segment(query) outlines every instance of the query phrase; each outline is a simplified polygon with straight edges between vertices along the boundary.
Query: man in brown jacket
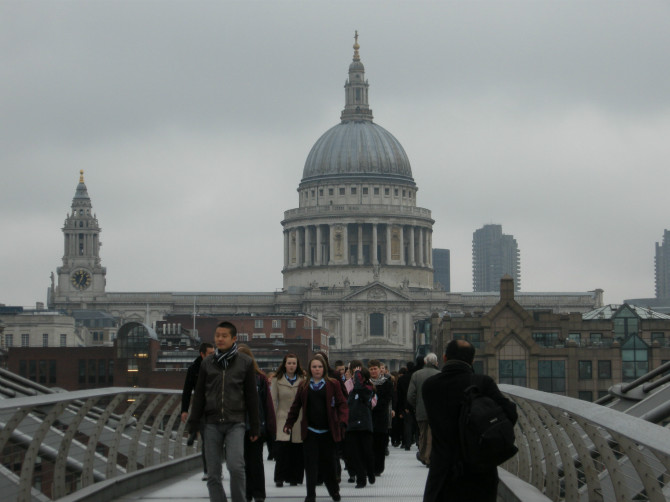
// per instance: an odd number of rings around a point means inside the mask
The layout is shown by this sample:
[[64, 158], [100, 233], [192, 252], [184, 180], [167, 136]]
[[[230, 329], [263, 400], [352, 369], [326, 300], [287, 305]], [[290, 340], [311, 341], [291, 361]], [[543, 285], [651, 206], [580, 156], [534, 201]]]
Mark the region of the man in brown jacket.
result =
[[[246, 502], [246, 484], [244, 454], [244, 446], [245, 424], [248, 417], [250, 427], [249, 434], [251, 442], [257, 440], [259, 435], [259, 408], [254, 365], [250, 357], [237, 351], [237, 329], [232, 323], [224, 321], [219, 324], [215, 332], [215, 353], [205, 358], [201, 365], [194, 394], [191, 415], [188, 422], [192, 430], [199, 427], [200, 419], [204, 417], [205, 425], [205, 439], [204, 446], [208, 469], [207, 485], [211, 502], [225, 502], [226, 498], [222, 482], [222, 461], [225, 457], [230, 477], [232, 502]], [[226, 453], [223, 455], [224, 444]]]

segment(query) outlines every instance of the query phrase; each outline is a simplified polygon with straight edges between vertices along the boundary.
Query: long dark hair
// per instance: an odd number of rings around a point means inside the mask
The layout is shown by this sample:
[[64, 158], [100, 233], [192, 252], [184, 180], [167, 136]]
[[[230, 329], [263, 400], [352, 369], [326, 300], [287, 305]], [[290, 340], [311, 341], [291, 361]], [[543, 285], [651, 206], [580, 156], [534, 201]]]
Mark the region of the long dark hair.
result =
[[253, 366], [256, 373], [265, 376], [265, 374], [259, 367], [251, 350], [248, 345], [242, 344], [238, 344], [238, 351], [247, 355], [252, 359]]
[[282, 361], [275, 374], [275, 378], [280, 379], [286, 374], [286, 362], [288, 358], [295, 358], [297, 362], [296, 375], [301, 377], [305, 375], [305, 372], [300, 365], [300, 361], [297, 355], [293, 353], [289, 353], [284, 356]]

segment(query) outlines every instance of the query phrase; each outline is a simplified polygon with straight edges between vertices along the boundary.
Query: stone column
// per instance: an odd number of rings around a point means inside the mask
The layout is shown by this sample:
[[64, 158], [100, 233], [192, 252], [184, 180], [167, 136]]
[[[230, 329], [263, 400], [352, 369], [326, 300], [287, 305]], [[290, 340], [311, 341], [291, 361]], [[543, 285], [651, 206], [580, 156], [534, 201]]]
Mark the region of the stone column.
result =
[[419, 266], [423, 267], [425, 266], [424, 255], [424, 228], [420, 226], [419, 231], [419, 242], [418, 240], [419, 246]]
[[363, 224], [359, 223], [358, 224], [358, 236], [357, 257], [358, 265], [362, 265], [363, 263]]
[[311, 242], [309, 226], [304, 226], [305, 238], [305, 247], [304, 266], [311, 266]]
[[294, 230], [289, 229], [287, 233], [288, 233], [289, 239], [288, 250], [289, 254], [288, 265], [290, 267], [294, 266], [291, 259], [294, 253], [294, 248], [293, 239], [291, 234], [296, 230], [292, 229]]
[[391, 225], [387, 224], [386, 227], [386, 257], [385, 262], [386, 264], [390, 264], [391, 260]]
[[317, 223], [316, 228], [316, 265], [322, 265], [322, 242], [321, 225]]
[[414, 247], [415, 239], [414, 230], [414, 226], [410, 226], [409, 231], [410, 229], [409, 246], [409, 265], [414, 266], [416, 265], [415, 260], [415, 252]]
[[372, 227], [372, 245], [371, 262], [374, 266], [378, 264], [377, 255], [377, 248], [378, 244], [377, 231], [378, 224], [373, 222]]
[[348, 228], [348, 224], [344, 222], [343, 227], [343, 240], [344, 262], [345, 264], [349, 264], [350, 251], [349, 249]]
[[404, 242], [404, 226], [400, 225], [399, 238], [400, 236], [400, 261], [402, 265], [405, 265], [405, 261]]
[[427, 260], [430, 267], [432, 268], [433, 264], [432, 263], [432, 230], [427, 231]]
[[289, 233], [285, 229], [284, 234], [284, 268], [288, 268], [289, 260]]
[[334, 245], [334, 239], [333, 224], [329, 224], [329, 260], [328, 264], [331, 265], [333, 264], [333, 258], [335, 246]]

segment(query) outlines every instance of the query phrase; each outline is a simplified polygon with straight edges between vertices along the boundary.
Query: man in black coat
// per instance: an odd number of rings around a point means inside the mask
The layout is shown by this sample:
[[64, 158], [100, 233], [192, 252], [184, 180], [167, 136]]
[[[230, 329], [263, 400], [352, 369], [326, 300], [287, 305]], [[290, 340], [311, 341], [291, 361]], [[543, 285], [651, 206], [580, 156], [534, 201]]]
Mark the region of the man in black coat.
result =
[[415, 367], [414, 362], [407, 362], [407, 371], [398, 379], [397, 390], [396, 415], [401, 420], [403, 425], [402, 434], [402, 444], [405, 450], [409, 451], [414, 440], [414, 430], [413, 425], [414, 419], [411, 407], [407, 401], [407, 395], [410, 381]]
[[[188, 416], [192, 393], [195, 388], [201, 364], [203, 359], [214, 352], [213, 344], [205, 342], [199, 346], [199, 355], [191, 364], [187, 370], [182, 396], [181, 417], [181, 421], [186, 423]], [[203, 473], [204, 471], [203, 481], [207, 481], [207, 469], [204, 448], [202, 448]], [[204, 422], [202, 423], [199, 431], [202, 443], [204, 436]], [[190, 445], [195, 438], [195, 434], [191, 434], [188, 441]]]
[[425, 381], [422, 390], [424, 402], [433, 438], [430, 467], [423, 498], [424, 502], [472, 501], [481, 502], [495, 502], [497, 497], [498, 475], [496, 466], [485, 466], [466, 464], [461, 461], [459, 426], [459, 415], [465, 389], [471, 385], [476, 384], [484, 395], [488, 396], [500, 404], [508, 417], [514, 424], [517, 419], [516, 405], [503, 396], [493, 379], [486, 375], [475, 375], [472, 368], [475, 352], [474, 346], [465, 340], [451, 340], [446, 346], [444, 358], [445, 364], [440, 374], [434, 375]]

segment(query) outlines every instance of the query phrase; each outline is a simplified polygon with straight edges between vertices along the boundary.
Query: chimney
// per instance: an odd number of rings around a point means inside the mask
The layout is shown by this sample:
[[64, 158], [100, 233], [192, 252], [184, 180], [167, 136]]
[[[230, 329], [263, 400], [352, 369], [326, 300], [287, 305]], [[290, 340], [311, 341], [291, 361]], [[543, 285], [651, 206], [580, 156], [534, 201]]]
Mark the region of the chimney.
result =
[[514, 283], [513, 279], [510, 275], [506, 274], [500, 279], [500, 299], [505, 301], [509, 301], [514, 299]]

